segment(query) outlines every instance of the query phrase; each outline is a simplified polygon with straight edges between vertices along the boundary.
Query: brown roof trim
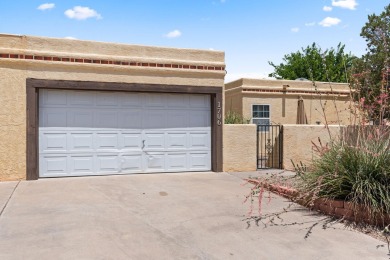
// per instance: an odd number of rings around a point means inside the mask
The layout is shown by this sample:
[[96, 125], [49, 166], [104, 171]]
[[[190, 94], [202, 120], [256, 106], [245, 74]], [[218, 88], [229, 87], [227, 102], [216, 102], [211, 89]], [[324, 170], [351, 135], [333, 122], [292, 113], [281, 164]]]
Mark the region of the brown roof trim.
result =
[[242, 92], [248, 92], [267, 93], [288, 93], [307, 94], [329, 94], [336, 95], [334, 94], [345, 95], [349, 95], [349, 92], [345, 91], [336, 91], [312, 90], [303, 90], [275, 89], [254, 89], [244, 88], [243, 87]]
[[216, 71], [224, 71], [226, 66], [216, 66], [198, 65], [167, 63], [145, 62], [113, 60], [87, 58], [55, 56], [49, 55], [37, 55], [29, 54], [29, 55], [9, 53], [0, 53], [0, 60], [5, 59], [32, 60], [50, 62], [57, 62], [80, 63], [85, 63], [90, 64], [92, 63], [102, 65], [114, 65], [136, 67], [141, 66], [141, 67], [164, 68], [172, 68], [184, 70], [203, 70], [207, 71], [211, 70]]

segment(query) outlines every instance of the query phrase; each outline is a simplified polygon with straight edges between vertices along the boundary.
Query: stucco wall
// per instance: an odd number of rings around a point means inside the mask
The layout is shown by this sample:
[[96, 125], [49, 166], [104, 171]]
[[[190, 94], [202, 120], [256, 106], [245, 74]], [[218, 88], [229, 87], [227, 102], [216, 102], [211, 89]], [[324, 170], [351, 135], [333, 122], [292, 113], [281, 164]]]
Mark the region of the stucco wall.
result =
[[301, 162], [309, 166], [312, 160], [312, 159], [316, 157], [317, 155], [313, 147], [313, 143], [319, 145], [318, 138], [324, 146], [331, 140], [330, 137], [335, 138], [340, 134], [340, 127], [336, 125], [331, 125], [326, 128], [325, 126], [313, 125], [283, 125], [283, 164], [285, 169], [289, 170], [293, 170], [293, 166], [291, 160], [296, 164], [298, 164]]
[[0, 67], [0, 122], [0, 181], [7, 180], [24, 179], [26, 174], [26, 151], [26, 98], [25, 81], [27, 73], [22, 69]]
[[235, 171], [254, 171], [257, 169], [256, 162], [257, 158], [256, 157], [256, 132], [256, 125], [250, 124], [238, 125], [240, 124], [232, 124], [230, 125], [224, 125], [223, 132], [224, 130], [223, 141], [223, 167], [224, 171], [230, 172]]
[[[349, 98], [323, 96], [320, 98], [317, 96], [302, 96], [306, 115], [307, 116], [308, 124], [315, 124], [319, 121], [323, 126], [327, 120], [328, 124], [337, 124], [346, 125], [350, 124], [353, 115], [351, 113], [349, 108], [350, 104]], [[270, 105], [270, 115], [272, 124], [297, 124], [298, 105], [299, 95], [274, 95], [268, 94], [264, 95], [252, 94], [245, 94], [243, 97], [243, 116], [246, 118], [252, 118], [252, 105], [259, 104], [263, 104]]]
[[[9, 56], [5, 58], [1, 56], [0, 61], [0, 175], [0, 181], [26, 179], [26, 78], [32, 78], [62, 80], [92, 81], [178, 85], [209, 86], [223, 87], [225, 71], [203, 70], [194, 70], [178, 68], [136, 67], [109, 64], [79, 63], [25, 59], [14, 59]], [[224, 67], [224, 53], [219, 51], [212, 51], [166, 48], [119, 44], [37, 37], [8, 35], [0, 35], [0, 54], [35, 55], [49, 56], [76, 57], [87, 59], [102, 59], [148, 62], [187, 64], [206, 66], [219, 66]]]
[[234, 93], [234, 94], [226, 96], [225, 97], [224, 101], [225, 103], [225, 114], [229, 112], [234, 112], [239, 114], [242, 115], [242, 103], [243, 105], [242, 94], [240, 93]]

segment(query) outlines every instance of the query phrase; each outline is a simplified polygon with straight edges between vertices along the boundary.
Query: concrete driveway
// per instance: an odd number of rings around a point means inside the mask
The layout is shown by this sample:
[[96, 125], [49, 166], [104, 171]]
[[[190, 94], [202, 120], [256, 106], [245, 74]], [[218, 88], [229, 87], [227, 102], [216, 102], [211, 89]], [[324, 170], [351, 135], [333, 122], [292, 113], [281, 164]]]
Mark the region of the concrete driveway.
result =
[[[248, 193], [249, 186], [242, 186], [241, 174], [211, 173], [181, 173], [179, 174], [163, 174], [45, 179], [30, 181], [0, 183], [0, 201], [2, 209], [13, 191], [12, 196], [0, 217], [0, 259], [254, 259], [386, 259], [386, 248], [380, 247], [383, 243], [363, 234], [347, 230], [338, 223], [323, 230], [324, 216], [314, 214], [296, 205], [273, 221], [276, 225], [265, 225], [246, 218], [249, 205], [243, 203], [244, 195]], [[280, 212], [290, 203], [274, 194], [271, 203], [264, 202], [264, 214]], [[305, 238], [311, 227], [313, 228], [309, 237]]]

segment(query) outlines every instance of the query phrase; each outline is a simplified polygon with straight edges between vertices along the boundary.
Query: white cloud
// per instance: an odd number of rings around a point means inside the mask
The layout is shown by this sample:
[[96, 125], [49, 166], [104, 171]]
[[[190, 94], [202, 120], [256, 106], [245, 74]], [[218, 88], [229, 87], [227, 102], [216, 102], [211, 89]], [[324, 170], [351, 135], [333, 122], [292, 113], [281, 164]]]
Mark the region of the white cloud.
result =
[[220, 0], [221, 3], [225, 3], [227, 1], [225, 0]]
[[177, 30], [174, 30], [170, 32], [165, 35], [164, 36], [168, 38], [176, 38], [181, 36], [182, 34], [179, 30], [175, 29]]
[[94, 10], [88, 7], [76, 6], [71, 9], [66, 10], [64, 14], [69, 18], [71, 19], [82, 20], [95, 17], [97, 19], [102, 19], [102, 16]]
[[299, 32], [300, 29], [297, 27], [293, 27], [295, 28], [291, 28], [291, 32], [297, 33], [298, 32]]
[[337, 7], [353, 10], [355, 10], [358, 3], [357, 4], [356, 0], [332, 0], [332, 6]]
[[307, 27], [311, 26], [315, 26], [316, 23], [314, 22], [308, 22], [310, 23], [305, 23], [305, 26], [309, 26]]
[[326, 18], [322, 20], [319, 24], [320, 25], [324, 27], [329, 27], [337, 25], [342, 21], [339, 18], [327, 17]]
[[328, 11], [332, 11], [333, 8], [330, 6], [324, 6], [323, 9], [323, 11], [330, 12]]
[[41, 11], [52, 9], [56, 6], [55, 5], [54, 3], [44, 3], [46, 4], [42, 4], [36, 8], [39, 10], [43, 10]]
[[68, 37], [64, 37], [65, 39], [76, 40], [77, 38], [70, 36], [66, 36]]

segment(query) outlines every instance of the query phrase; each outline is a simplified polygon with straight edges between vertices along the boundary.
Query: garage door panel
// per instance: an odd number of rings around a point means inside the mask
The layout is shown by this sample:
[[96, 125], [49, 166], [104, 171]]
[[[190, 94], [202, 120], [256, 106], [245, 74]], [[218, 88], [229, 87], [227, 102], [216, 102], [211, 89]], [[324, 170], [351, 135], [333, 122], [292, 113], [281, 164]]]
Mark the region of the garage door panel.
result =
[[166, 153], [166, 170], [175, 172], [176, 171], [185, 171], [188, 167], [187, 168], [188, 162], [188, 155], [186, 152], [178, 153], [179, 152], [173, 153], [168, 153], [170, 152]]
[[120, 93], [121, 105], [124, 108], [134, 108], [138, 109], [142, 106], [144, 102], [144, 98], [143, 94], [137, 93]]
[[115, 132], [97, 132], [95, 135], [96, 145], [96, 149], [99, 150], [110, 149], [114, 150], [118, 150], [119, 147], [118, 142], [119, 137], [119, 133]]
[[210, 116], [208, 112], [204, 111], [198, 111], [194, 110], [196, 111], [190, 111], [189, 114], [189, 119], [190, 119], [189, 123], [189, 127], [191, 128], [210, 127], [211, 123]]
[[111, 173], [119, 172], [119, 164], [120, 160], [118, 154], [106, 154], [104, 155], [97, 155], [97, 167], [96, 171], [99, 172], [113, 172]]
[[167, 94], [167, 108], [170, 109], [187, 109], [189, 106], [189, 95], [181, 94]]
[[93, 113], [95, 113], [96, 122], [95, 127], [98, 128], [117, 128], [119, 127], [118, 120], [118, 114], [116, 110], [112, 111], [107, 111], [97, 110]]
[[40, 104], [42, 106], [62, 106], [62, 107], [67, 105], [67, 96], [65, 91], [52, 90], [48, 90], [43, 93], [42, 92], [42, 96]]
[[146, 162], [146, 172], [164, 172], [165, 170], [165, 161], [166, 163], [165, 157], [165, 153], [147, 152], [144, 157]]
[[172, 128], [176, 129], [181, 128], [179, 129], [184, 129], [189, 127], [189, 112], [185, 110], [184, 111], [170, 110], [172, 111], [167, 111], [167, 127], [168, 129], [172, 129]]
[[210, 132], [190, 132], [189, 135], [190, 136], [189, 141], [189, 148], [192, 149], [210, 149]]
[[142, 126], [143, 114], [141, 109], [132, 109], [131, 111], [121, 112], [119, 114], [119, 128], [126, 129], [142, 129]]
[[92, 174], [95, 172], [94, 169], [94, 156], [92, 155], [86, 155], [80, 154], [82, 155], [70, 155], [68, 161], [69, 159], [69, 167], [70, 173], [76, 173], [81, 174], [79, 173], [86, 174]]
[[42, 127], [66, 127], [67, 125], [67, 115], [66, 110], [65, 112], [63, 108], [52, 108], [49, 110], [45, 110], [40, 113], [40, 118], [41, 118], [40, 122]]
[[40, 149], [42, 153], [49, 152], [66, 152], [68, 148], [67, 145], [67, 133], [61, 132], [41, 132], [39, 135], [40, 141], [41, 139], [40, 145]]
[[150, 110], [146, 112], [148, 113], [143, 114], [145, 115], [143, 119], [144, 119], [143, 127], [146, 129], [165, 129], [166, 127], [166, 118], [167, 116], [165, 111], [163, 110]]
[[190, 101], [189, 103], [191, 108], [198, 108], [206, 110], [209, 110], [210, 108], [210, 97], [207, 95], [190, 95]]
[[120, 105], [120, 95], [117, 94], [119, 93], [113, 92], [114, 93], [100, 92], [95, 92], [96, 94], [96, 105], [97, 107], [101, 107], [118, 108]]
[[94, 151], [95, 147], [94, 146], [94, 133], [92, 132], [73, 132], [71, 130], [68, 136], [69, 140], [69, 150], [72, 152], [88, 151], [90, 152]]
[[148, 94], [143, 96], [147, 98], [145, 98], [145, 107], [150, 108], [165, 108], [167, 104], [167, 95], [165, 94]]
[[66, 155], [40, 155], [40, 162], [39, 167], [41, 176], [43, 177], [48, 176], [64, 176], [68, 174], [68, 159]]
[[194, 153], [189, 153], [189, 166], [190, 170], [206, 170], [210, 169], [211, 164], [210, 157], [210, 152], [192, 152]]
[[122, 144], [121, 148], [125, 150], [136, 150], [140, 151], [142, 148], [142, 133], [140, 132], [123, 132], [121, 135], [120, 144]]
[[94, 105], [95, 101], [96, 92], [84, 91], [72, 91], [67, 93], [68, 95], [68, 105], [73, 106], [80, 107], [78, 106], [85, 107], [91, 107]]
[[161, 132], [146, 132], [144, 135], [144, 150], [147, 151], [159, 149], [157, 150], [163, 150], [165, 147], [165, 134], [162, 130]]
[[187, 143], [188, 135], [187, 137], [187, 132], [167, 132], [166, 135], [166, 148], [169, 149], [187, 149], [188, 145]]
[[92, 128], [94, 124], [94, 114], [93, 110], [87, 109], [78, 110], [74, 109], [75, 110], [69, 110], [67, 113], [67, 127], [84, 128]]
[[142, 157], [142, 153], [137, 153], [139, 154], [123, 154], [121, 157], [121, 166], [122, 172], [126, 173], [137, 172], [142, 172], [143, 168], [143, 166], [142, 161], [143, 161]]

